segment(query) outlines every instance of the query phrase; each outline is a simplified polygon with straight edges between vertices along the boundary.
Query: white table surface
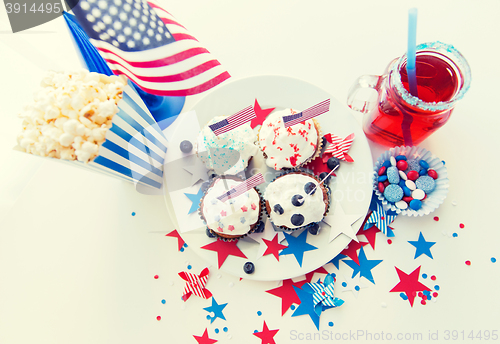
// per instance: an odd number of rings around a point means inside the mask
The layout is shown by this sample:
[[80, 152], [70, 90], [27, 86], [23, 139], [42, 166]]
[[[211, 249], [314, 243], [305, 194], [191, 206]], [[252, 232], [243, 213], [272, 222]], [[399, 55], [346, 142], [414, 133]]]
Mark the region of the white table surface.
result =
[[[181, 299], [184, 283], [176, 274], [191, 265], [193, 273], [201, 271], [207, 264], [188, 248], [178, 253], [176, 240], [165, 236], [172, 228], [161, 197], [139, 194], [132, 184], [11, 150], [22, 122], [15, 116], [31, 98], [46, 69], [70, 70], [81, 66], [62, 18], [20, 33], [11, 34], [4, 7], [0, 5], [0, 114], [2, 121], [0, 130], [0, 343], [196, 343], [193, 335], [201, 336], [206, 327], [210, 337], [222, 343], [261, 343], [252, 331], [261, 331], [264, 319], [270, 329], [280, 329], [274, 338], [277, 343], [294, 342], [291, 330], [306, 334], [318, 332], [307, 315], [292, 318], [290, 309], [282, 318], [280, 299], [264, 291], [278, 286], [278, 282], [241, 281], [210, 266], [209, 288], [219, 304], [228, 303], [224, 311], [226, 321], [217, 318], [211, 325], [203, 309], [212, 302], [192, 296], [185, 304]], [[499, 110], [497, 105], [500, 75], [499, 61], [500, 1], [450, 1], [419, 0], [418, 42], [439, 40], [455, 45], [469, 61], [473, 76], [471, 90], [458, 105], [449, 122], [421, 145], [447, 162], [451, 190], [443, 205], [433, 215], [420, 218], [397, 218], [394, 224], [396, 236], [390, 246], [381, 234], [377, 234], [376, 248], [365, 247], [367, 258], [384, 260], [372, 270], [376, 285], [367, 281], [356, 299], [351, 292], [336, 292], [346, 302], [342, 307], [326, 311], [321, 316], [320, 331], [342, 334], [360, 330], [376, 333], [422, 333], [424, 339], [439, 330], [439, 342], [445, 342], [445, 330], [465, 331], [465, 338], [453, 342], [467, 342], [470, 331], [499, 330], [500, 304], [497, 288], [500, 283], [500, 262], [492, 263], [490, 257], [500, 258], [497, 217], [500, 193], [498, 147]], [[160, 2], [211, 51], [235, 78], [264, 74], [292, 76], [316, 84], [344, 104], [350, 84], [360, 75], [380, 73], [389, 61], [405, 52], [407, 12], [412, 3], [398, 0], [304, 1], [167, 0]], [[421, 271], [437, 277], [437, 281], [419, 280], [429, 286], [440, 284], [439, 298], [423, 306], [416, 297], [413, 308], [396, 293], [388, 293], [399, 281], [394, 266], [408, 273], [422, 265]], [[437, 242], [431, 249], [434, 259], [423, 255], [414, 260], [415, 248], [406, 242], [417, 239], [420, 230], [428, 241]], [[341, 276], [352, 274], [352, 269], [342, 262], [338, 272], [330, 263], [325, 268]], [[202, 96], [192, 96], [187, 101], [188, 107]], [[382, 152], [381, 147], [373, 147], [374, 157]]]

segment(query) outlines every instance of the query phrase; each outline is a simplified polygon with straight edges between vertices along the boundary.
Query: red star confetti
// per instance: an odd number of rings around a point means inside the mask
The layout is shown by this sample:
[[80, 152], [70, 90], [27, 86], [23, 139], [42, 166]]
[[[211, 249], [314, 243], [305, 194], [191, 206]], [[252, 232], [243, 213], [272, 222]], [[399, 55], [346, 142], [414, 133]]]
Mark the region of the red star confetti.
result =
[[210, 339], [208, 336], [207, 327], [201, 337], [199, 336], [193, 335], [193, 336], [199, 344], [212, 344], [217, 342], [218, 341], [214, 339]]
[[351, 162], [355, 162], [347, 153], [351, 146], [355, 137], [354, 132], [343, 139], [341, 137], [331, 134], [326, 134], [325, 137], [330, 144], [326, 149], [323, 156], [323, 161], [325, 161], [325, 154], [329, 158], [332, 156], [344, 161]]
[[178, 239], [178, 250], [180, 251], [183, 246], [185, 243], [183, 239], [181, 237], [177, 230], [173, 230], [173, 231], [167, 234], [165, 236], [174, 237]]
[[278, 242], [278, 234], [276, 234], [271, 241], [264, 238], [262, 239], [267, 246], [267, 248], [263, 255], [263, 256], [271, 254], [279, 261], [279, 251], [287, 247], [286, 245], [283, 245]]
[[374, 225], [368, 229], [363, 231], [358, 234], [363, 235], [364, 235], [368, 241], [373, 250], [375, 247], [376, 234], [380, 232], [382, 232]]
[[399, 277], [400, 281], [395, 287], [390, 290], [390, 292], [404, 292], [408, 298], [411, 306], [413, 307], [414, 300], [418, 292], [427, 291], [432, 291], [428, 287], [418, 281], [420, 273], [421, 265], [410, 274], [407, 274], [396, 267], [395, 268]]
[[295, 291], [293, 286], [300, 288], [306, 283], [305, 279], [296, 283], [289, 279], [283, 280], [282, 286], [266, 291], [266, 292], [278, 297], [282, 299], [282, 317], [293, 303], [300, 304], [300, 300]]
[[274, 340], [274, 337], [279, 330], [280, 329], [273, 330], [269, 330], [267, 325], [265, 321], [264, 320], [263, 326], [263, 330], [260, 332], [254, 332], [253, 335], [254, 335], [261, 339], [261, 344], [276, 344]]
[[241, 207], [241, 209], [243, 212], [247, 212], [248, 210], [249, 209], [245, 206]]
[[239, 249], [237, 245], [237, 241], [230, 241], [226, 242], [218, 239], [216, 241], [207, 245], [200, 247], [204, 249], [217, 252], [218, 258], [218, 268], [220, 268], [230, 254], [231, 255], [243, 258], [247, 258], [243, 252]]
[[358, 250], [362, 247], [368, 244], [367, 242], [359, 242], [351, 241], [348, 246], [348, 247], [344, 249], [344, 250], [340, 253], [349, 257], [358, 265], [359, 265], [359, 259], [357, 254], [357, 250]]
[[255, 110], [256, 117], [250, 122], [251, 128], [255, 128], [256, 126], [261, 125], [268, 115], [268, 114], [272, 112], [275, 108], [272, 108], [262, 109], [259, 104], [257, 100], [258, 99], [255, 99], [254, 108], [254, 112]]
[[186, 284], [184, 290], [184, 294], [181, 298], [186, 302], [192, 294], [205, 299], [211, 298], [212, 294], [209, 290], [204, 287], [208, 281], [209, 270], [210, 269], [206, 268], [201, 271], [199, 275], [193, 273], [185, 272], [180, 272], [179, 275], [182, 279], [186, 281]]
[[222, 210], [220, 214], [222, 215], [220, 216], [226, 216], [227, 215], [226, 211]]
[[254, 210], [256, 210], [257, 206], [253, 203], [251, 205], [251, 209]]
[[[329, 273], [324, 267], [320, 267], [306, 274], [305, 275], [304, 285], [305, 283], [309, 283], [311, 282], [313, 277], [315, 273], [325, 274], [329, 274]], [[302, 282], [301, 280], [300, 282]]]

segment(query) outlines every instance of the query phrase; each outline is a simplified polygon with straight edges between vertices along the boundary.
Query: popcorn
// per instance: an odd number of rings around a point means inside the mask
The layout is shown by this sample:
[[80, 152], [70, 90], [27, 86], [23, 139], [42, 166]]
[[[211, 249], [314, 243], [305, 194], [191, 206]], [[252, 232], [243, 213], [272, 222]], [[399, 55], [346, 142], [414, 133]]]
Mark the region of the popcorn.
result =
[[27, 106], [19, 115], [23, 120], [22, 124], [23, 130], [17, 139], [19, 146], [28, 153], [68, 160], [78, 160], [86, 163], [93, 160], [98, 154], [100, 145], [105, 141], [106, 132], [112, 125], [112, 118], [118, 111], [117, 103], [121, 100], [126, 81], [123, 77], [115, 76], [108, 76], [96, 73], [91, 73], [83, 70], [75, 73], [64, 73], [50, 72], [40, 81], [41, 89], [34, 93], [34, 104]]

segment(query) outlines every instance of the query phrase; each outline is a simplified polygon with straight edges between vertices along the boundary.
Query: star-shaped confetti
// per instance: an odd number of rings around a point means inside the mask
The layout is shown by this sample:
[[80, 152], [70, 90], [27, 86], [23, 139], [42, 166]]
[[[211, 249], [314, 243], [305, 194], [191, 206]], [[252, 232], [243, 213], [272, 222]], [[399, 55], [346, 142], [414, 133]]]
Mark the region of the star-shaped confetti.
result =
[[177, 230], [174, 230], [167, 234], [166, 235], [166, 236], [173, 237], [177, 238], [178, 244], [178, 250], [181, 251], [181, 249], [184, 245], [185, 243], [181, 236], [180, 235]]
[[300, 303], [298, 307], [297, 307], [292, 315], [292, 317], [308, 314], [311, 319], [319, 331], [319, 321], [320, 317], [315, 310], [313, 298], [313, 294], [307, 292], [299, 288], [294, 286], [294, 289], [298, 298], [300, 299]]
[[262, 257], [266, 251], [268, 247], [264, 240], [264, 239], [268, 240], [272, 240], [277, 233], [278, 239], [278, 243], [281, 243], [285, 238], [283, 232], [276, 232], [270, 220], [266, 216], [265, 223], [264, 231], [257, 233], [252, 233], [246, 236], [244, 240], [250, 239], [258, 243], [259, 243], [259, 247], [257, 251], [256, 260]]
[[260, 332], [254, 332], [253, 335], [254, 335], [261, 339], [261, 344], [276, 344], [274, 340], [274, 337], [279, 330], [280, 329], [273, 330], [269, 330], [269, 329], [265, 321], [264, 320], [263, 326], [263, 330]]
[[418, 281], [420, 275], [420, 271], [421, 265], [419, 267], [409, 274], [409, 275], [404, 272], [395, 266], [400, 281], [395, 287], [390, 290], [390, 292], [404, 292], [408, 298], [408, 300], [410, 303], [411, 307], [413, 307], [414, 300], [418, 292], [423, 291], [432, 291], [428, 287]]
[[324, 136], [330, 144], [324, 152], [323, 157], [323, 161], [325, 161], [325, 154], [327, 159], [332, 156], [344, 161], [351, 162], [355, 161], [347, 154], [352, 144], [355, 137], [354, 132], [343, 139], [341, 137], [331, 134], [327, 134]]
[[230, 255], [243, 258], [247, 258], [243, 252], [239, 249], [237, 245], [237, 241], [230, 241], [226, 242], [218, 239], [216, 241], [201, 247], [203, 249], [217, 252], [218, 258], [218, 268], [220, 268], [227, 258]]
[[194, 161], [194, 165], [184, 166], [183, 169], [190, 173], [192, 175], [191, 180], [191, 185], [195, 185], [200, 180], [204, 181], [209, 179], [208, 175], [208, 171], [204, 163], [199, 159], [195, 159]]
[[310, 272], [306, 274], [305, 275], [305, 279], [302, 281], [306, 281], [304, 282], [307, 283], [311, 282], [314, 275], [314, 274], [318, 273], [322, 274], [326, 274], [328, 275], [329, 273], [323, 266], [318, 268], [317, 269]]
[[355, 277], [351, 278], [344, 276], [344, 282], [341, 283], [342, 288], [342, 292], [351, 291], [356, 298], [357, 298], [360, 289], [368, 287], [360, 280], [360, 275], [356, 275]]
[[306, 242], [308, 231], [304, 230], [298, 237], [293, 237], [292, 235], [285, 233], [285, 238], [288, 243], [288, 247], [284, 249], [280, 252], [280, 255], [284, 255], [293, 254], [301, 267], [302, 264], [304, 252], [314, 250], [318, 248]]
[[358, 234], [363, 235], [364, 235], [372, 248], [373, 249], [375, 249], [375, 246], [376, 234], [382, 232], [374, 225], [367, 229]]
[[347, 236], [351, 239], [357, 241], [356, 233], [359, 228], [356, 228], [356, 231], [353, 230], [352, 225], [364, 214], [346, 214], [343, 209], [340, 203], [336, 202], [334, 213], [333, 215], [328, 215], [324, 217], [323, 221], [330, 226], [330, 231], [329, 242], [333, 241], [336, 238], [340, 235], [343, 234]]
[[268, 115], [268, 114], [272, 112], [275, 108], [272, 108], [262, 109], [257, 100], [255, 98], [254, 109], [256, 116], [250, 123], [251, 128], [255, 128], [257, 126], [262, 124]]
[[414, 258], [415, 259], [422, 255], [423, 254], [427, 255], [429, 258], [433, 259], [432, 252], [431, 254], [430, 248], [437, 243], [435, 242], [426, 241], [421, 231], [419, 235], [418, 241], [407, 241], [416, 248], [416, 250]]
[[201, 337], [199, 336], [193, 335], [193, 336], [199, 344], [212, 344], [217, 342], [217, 340], [209, 338], [208, 336], [207, 327]]
[[395, 219], [398, 214], [390, 210], [386, 212], [381, 204], [377, 202], [377, 210], [373, 211], [368, 219], [365, 224], [364, 229], [368, 229], [374, 225], [388, 237], [394, 237], [394, 233], [388, 225], [392, 223]]
[[199, 275], [193, 273], [187, 272], [180, 272], [179, 275], [186, 283], [184, 290], [184, 293], [182, 297], [183, 301], [187, 301], [191, 295], [195, 295], [204, 299], [208, 299], [208, 298], [212, 297], [212, 293], [207, 289], [205, 287], [208, 281], [209, 271], [210, 269], [206, 268], [201, 271]]
[[359, 265], [354, 262], [355, 261], [349, 260], [343, 260], [344, 264], [345, 263], [353, 269], [352, 277], [354, 277], [359, 273], [361, 277], [364, 277], [374, 284], [375, 284], [371, 271], [373, 268], [382, 262], [382, 260], [369, 260], [367, 259], [363, 248], [361, 247], [358, 258], [359, 258]]
[[204, 193], [201, 186], [200, 187], [197, 193], [198, 194], [194, 194], [184, 193], [189, 199], [192, 203], [192, 204], [188, 212], [188, 214], [190, 214], [195, 212], [198, 210], [201, 199], [203, 197]]
[[362, 247], [368, 244], [367, 242], [357, 242], [351, 241], [347, 247], [342, 252], [341, 250], [341, 254], [346, 256], [352, 259], [355, 263], [359, 265], [359, 261], [357, 251], [358, 250]]
[[212, 324], [214, 322], [216, 318], [221, 318], [222, 320], [226, 320], [224, 315], [222, 311], [227, 305], [227, 303], [219, 305], [216, 301], [214, 297], [212, 297], [212, 304], [210, 307], [202, 308], [205, 310], [210, 313], [210, 312], [214, 312], [214, 316], [207, 315], [207, 319], [211, 319], [210, 320]]
[[[338, 255], [328, 262], [328, 263], [332, 263], [336, 268], [338, 271], [339, 269], [339, 263], [342, 259], [347, 258], [347, 255], [342, 254], [338, 254]], [[356, 254], [356, 258], [357, 260], [357, 256]]]
[[301, 288], [304, 283], [307, 283], [303, 280], [298, 282], [294, 282], [290, 279], [283, 280], [283, 281], [281, 286], [273, 289], [267, 290], [266, 292], [282, 299], [282, 317], [293, 303], [300, 304], [300, 300], [295, 291], [294, 287]]
[[278, 235], [277, 233], [271, 241], [264, 239], [263, 240], [264, 242], [267, 246], [267, 248], [263, 255], [267, 255], [272, 254], [279, 262], [279, 251], [287, 247], [286, 245], [283, 245], [278, 242]]

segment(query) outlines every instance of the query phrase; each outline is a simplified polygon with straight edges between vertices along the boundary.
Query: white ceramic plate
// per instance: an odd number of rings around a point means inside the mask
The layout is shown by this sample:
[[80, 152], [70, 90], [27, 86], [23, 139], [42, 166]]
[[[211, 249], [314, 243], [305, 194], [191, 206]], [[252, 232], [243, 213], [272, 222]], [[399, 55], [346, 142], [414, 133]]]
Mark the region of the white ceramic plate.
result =
[[[356, 136], [354, 142], [349, 151], [349, 155], [354, 159], [354, 163], [342, 162], [330, 185], [333, 201], [339, 201], [346, 214], [366, 214], [372, 197], [372, 185], [371, 178], [373, 167], [370, 149], [361, 128], [344, 105], [333, 99], [328, 93], [314, 85], [297, 79], [281, 76], [256, 76], [237, 80], [223, 85], [202, 98], [191, 110], [195, 110], [200, 124], [205, 125], [212, 117], [232, 114], [250, 105], [257, 99], [262, 108], [276, 107], [278, 110], [284, 108], [305, 109], [326, 99], [331, 98], [330, 111], [317, 117], [322, 129], [323, 134], [331, 133], [344, 137], [354, 132]], [[302, 275], [322, 266], [342, 251], [351, 240], [343, 233], [329, 243], [330, 227], [322, 223], [320, 233], [315, 236], [308, 233], [307, 242], [319, 249], [304, 252], [302, 268], [293, 255], [280, 256], [279, 263], [272, 254], [256, 259], [259, 244], [247, 238], [240, 240], [237, 245], [249, 259], [229, 256], [220, 269], [236, 276], [256, 280], [281, 280]], [[214, 241], [206, 236], [204, 228], [182, 233], [182, 237], [195, 252], [214, 266], [218, 266], [216, 252], [199, 248]], [[254, 172], [262, 172], [267, 182], [257, 187], [263, 192], [266, 186], [274, 177], [275, 171], [265, 165], [263, 156], [260, 152], [252, 161], [249, 167]], [[243, 264], [248, 261], [255, 263], [255, 272], [249, 275], [244, 273]], [[166, 196], [167, 207], [175, 223], [177, 222], [170, 198], [167, 191]], [[352, 228], [360, 228], [364, 216], [354, 224]], [[331, 204], [329, 216], [336, 211]]]

